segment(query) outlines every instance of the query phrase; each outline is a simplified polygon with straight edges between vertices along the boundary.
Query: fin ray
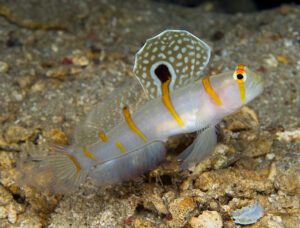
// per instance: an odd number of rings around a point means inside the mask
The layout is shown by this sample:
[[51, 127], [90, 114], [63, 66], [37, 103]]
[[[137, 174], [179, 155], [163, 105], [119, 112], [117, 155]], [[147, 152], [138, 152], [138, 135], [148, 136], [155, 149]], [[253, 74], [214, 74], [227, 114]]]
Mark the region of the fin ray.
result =
[[[82, 169], [78, 170], [78, 168], [66, 153], [68, 153], [65, 148], [65, 152], [58, 151], [52, 152], [45, 155], [34, 156], [22, 161], [17, 164], [18, 173], [17, 178], [17, 183], [21, 186], [25, 184], [38, 189], [47, 191], [55, 193], [60, 193], [69, 192], [75, 190], [85, 180], [87, 173], [86, 171]], [[75, 157], [72, 159], [76, 159]]]

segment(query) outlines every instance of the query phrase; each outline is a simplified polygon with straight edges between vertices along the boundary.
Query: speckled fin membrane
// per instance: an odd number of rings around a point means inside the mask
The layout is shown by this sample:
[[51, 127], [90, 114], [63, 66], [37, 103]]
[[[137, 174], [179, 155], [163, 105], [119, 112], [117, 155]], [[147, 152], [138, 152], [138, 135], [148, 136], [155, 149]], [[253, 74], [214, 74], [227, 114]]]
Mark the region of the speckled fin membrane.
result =
[[99, 143], [99, 135], [101, 131], [107, 133], [123, 120], [122, 107], [129, 106], [131, 111], [135, 111], [140, 105], [144, 103], [147, 99], [143, 90], [138, 82], [133, 78], [131, 78], [124, 83], [121, 87], [112, 92], [112, 95], [106, 98], [103, 98], [103, 101], [98, 104], [91, 110], [83, 121], [79, 125], [76, 129], [74, 136], [74, 144], [80, 147], [84, 147], [89, 146], [95, 143]]
[[194, 81], [200, 78], [203, 70], [209, 61], [210, 57], [210, 48], [207, 44], [190, 33], [183, 30], [167, 30], [152, 38], [147, 40], [144, 46], [137, 52], [135, 59], [134, 72], [145, 92], [151, 99], [161, 95], [161, 82], [165, 79], [166, 75], [171, 75], [170, 91]]

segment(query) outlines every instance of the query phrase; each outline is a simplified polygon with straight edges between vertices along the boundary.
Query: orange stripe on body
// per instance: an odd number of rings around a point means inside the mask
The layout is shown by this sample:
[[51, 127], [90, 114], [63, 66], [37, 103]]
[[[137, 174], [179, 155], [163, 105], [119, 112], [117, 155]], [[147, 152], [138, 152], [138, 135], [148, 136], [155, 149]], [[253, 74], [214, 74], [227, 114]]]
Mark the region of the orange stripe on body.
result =
[[210, 77], [205, 77], [202, 79], [202, 83], [204, 88], [206, 92], [215, 102], [218, 106], [221, 106], [222, 104], [222, 102], [217, 93], [216, 93], [211, 85], [209, 78]]
[[162, 99], [163, 103], [172, 116], [176, 121], [180, 127], [184, 127], [184, 123], [183, 121], [177, 113], [176, 110], [175, 110], [171, 100], [169, 90], [169, 86], [171, 81], [169, 78], [168, 80], [162, 83]]
[[123, 154], [127, 153], [126, 149], [122, 143], [118, 141], [115, 143], [115, 144], [118, 149], [123, 153], [125, 153]]
[[129, 110], [127, 106], [123, 108], [123, 114], [126, 122], [129, 128], [143, 140], [143, 141], [147, 142], [148, 139], [147, 138], [140, 130], [136, 125], [133, 120], [129, 111]]
[[71, 160], [76, 168], [77, 174], [78, 175], [80, 173], [81, 169], [80, 163], [78, 161], [75, 156], [72, 155], [65, 152], [64, 154]]
[[107, 142], [109, 139], [107, 135], [106, 135], [104, 131], [100, 131], [99, 133], [99, 137], [103, 142]]
[[101, 161], [94, 156], [93, 153], [92, 153], [88, 150], [86, 149], [88, 148], [83, 147], [82, 150], [84, 152], [85, 156], [97, 162], [97, 163], [101, 163]]

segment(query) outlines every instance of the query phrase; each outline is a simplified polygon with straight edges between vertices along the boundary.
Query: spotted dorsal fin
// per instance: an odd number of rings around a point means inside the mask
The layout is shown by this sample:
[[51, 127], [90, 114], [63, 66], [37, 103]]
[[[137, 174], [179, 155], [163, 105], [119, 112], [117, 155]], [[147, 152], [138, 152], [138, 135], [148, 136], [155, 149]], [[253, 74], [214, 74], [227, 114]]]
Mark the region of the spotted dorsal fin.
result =
[[169, 89], [170, 91], [194, 81], [201, 77], [201, 73], [208, 63], [210, 56], [210, 48], [207, 44], [190, 33], [183, 30], [165, 30], [165, 31], [152, 38], [147, 40], [145, 44], [138, 52], [135, 58], [134, 73], [142, 86], [146, 94], [150, 98], [154, 98], [162, 95], [162, 83], [170, 79]]

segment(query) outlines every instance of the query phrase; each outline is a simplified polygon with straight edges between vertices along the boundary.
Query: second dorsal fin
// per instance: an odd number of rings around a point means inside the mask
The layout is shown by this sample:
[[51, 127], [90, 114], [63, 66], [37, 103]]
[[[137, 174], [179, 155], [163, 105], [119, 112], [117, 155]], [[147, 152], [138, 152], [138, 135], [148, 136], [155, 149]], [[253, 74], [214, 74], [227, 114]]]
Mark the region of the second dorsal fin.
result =
[[210, 57], [210, 48], [207, 44], [190, 33], [183, 30], [165, 30], [165, 31], [152, 38], [147, 40], [145, 44], [137, 53], [135, 58], [134, 73], [141, 84], [145, 92], [149, 98], [154, 98], [162, 95], [162, 83], [170, 79], [169, 89], [170, 91], [194, 81], [200, 78], [202, 70], [206, 67]]

